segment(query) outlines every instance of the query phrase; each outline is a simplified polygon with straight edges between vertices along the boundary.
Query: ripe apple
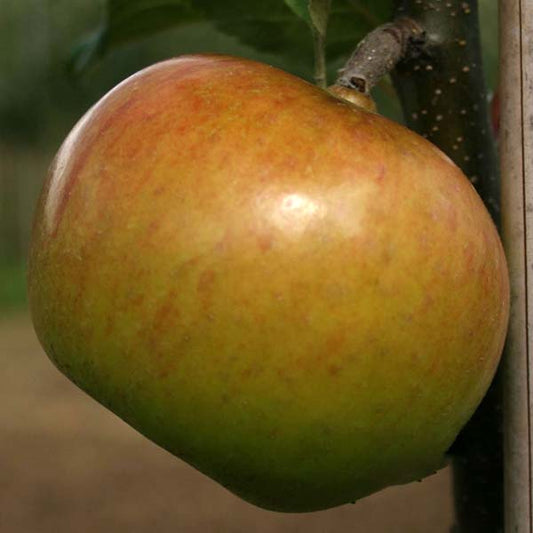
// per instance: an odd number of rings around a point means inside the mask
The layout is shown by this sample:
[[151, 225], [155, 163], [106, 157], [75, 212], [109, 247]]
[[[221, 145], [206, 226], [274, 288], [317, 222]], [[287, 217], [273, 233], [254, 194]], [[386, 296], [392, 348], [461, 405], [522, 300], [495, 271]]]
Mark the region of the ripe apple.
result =
[[55, 157], [36, 215], [29, 268], [29, 294], [33, 319], [40, 341], [53, 362], [75, 383], [146, 436], [250, 502], [269, 509], [299, 512], [326, 508], [353, 501], [386, 486], [421, 478], [442, 466], [445, 453], [482, 398], [498, 365], [508, 318], [509, 292], [506, 264], [498, 234], [478, 195], [459, 169], [431, 143], [399, 125], [338, 98], [287, 73], [253, 61], [224, 56], [200, 55], [167, 60], [133, 75], [101, 99], [76, 125]]

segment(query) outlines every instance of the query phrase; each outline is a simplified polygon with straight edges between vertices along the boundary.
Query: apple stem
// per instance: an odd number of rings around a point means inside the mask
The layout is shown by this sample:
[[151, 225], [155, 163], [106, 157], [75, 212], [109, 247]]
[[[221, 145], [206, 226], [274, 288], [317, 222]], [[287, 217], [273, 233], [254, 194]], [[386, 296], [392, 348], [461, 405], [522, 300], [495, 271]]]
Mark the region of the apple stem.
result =
[[403, 59], [407, 57], [416, 56], [423, 52], [425, 41], [425, 33], [421, 26], [411, 18], [401, 17], [394, 21], [381, 25], [368, 34], [359, 44], [340, 72], [335, 85], [354, 90], [369, 96], [371, 89]]

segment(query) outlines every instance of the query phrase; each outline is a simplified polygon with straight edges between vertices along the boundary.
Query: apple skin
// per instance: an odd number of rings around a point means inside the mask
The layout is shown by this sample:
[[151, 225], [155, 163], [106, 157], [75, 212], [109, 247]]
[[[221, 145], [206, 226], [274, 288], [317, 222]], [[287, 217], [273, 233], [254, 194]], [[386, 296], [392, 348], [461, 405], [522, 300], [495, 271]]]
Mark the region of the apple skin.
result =
[[131, 76], [100, 100], [77, 124], [57, 154], [37, 209], [29, 265], [29, 298], [36, 332], [51, 361], [76, 384], [146, 436], [250, 502], [268, 509], [292, 512], [319, 510], [353, 501], [389, 485], [417, 480], [443, 466], [445, 453], [486, 392], [499, 361], [508, 321], [509, 291], [506, 263], [497, 231], [475, 190], [449, 158], [420, 136], [376, 114], [365, 111], [287, 73], [253, 61], [224, 56], [200, 55], [167, 60]]

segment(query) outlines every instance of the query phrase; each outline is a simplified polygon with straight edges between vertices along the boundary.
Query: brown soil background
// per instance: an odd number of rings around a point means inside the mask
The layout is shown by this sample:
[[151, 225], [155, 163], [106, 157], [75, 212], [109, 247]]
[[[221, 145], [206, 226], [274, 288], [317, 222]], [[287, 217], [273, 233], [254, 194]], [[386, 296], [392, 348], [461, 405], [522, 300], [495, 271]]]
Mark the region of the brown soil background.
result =
[[53, 367], [40, 348], [27, 315], [20, 314], [0, 319], [0, 533], [68, 533], [72, 532], [189, 533], [449, 533], [453, 518], [450, 471], [446, 469], [420, 483], [390, 488], [357, 503], [322, 512], [303, 514], [282, 514], [261, 510], [242, 501], [192, 468], [150, 442], [76, 388]]

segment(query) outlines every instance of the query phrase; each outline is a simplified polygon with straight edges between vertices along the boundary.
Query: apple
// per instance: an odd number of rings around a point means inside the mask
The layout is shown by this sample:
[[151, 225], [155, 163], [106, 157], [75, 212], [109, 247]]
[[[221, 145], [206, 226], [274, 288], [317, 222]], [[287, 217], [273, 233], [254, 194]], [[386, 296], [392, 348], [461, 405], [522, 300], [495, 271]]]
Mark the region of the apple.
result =
[[72, 381], [144, 435], [251, 503], [277, 511], [306, 512], [351, 502], [387, 486], [421, 478], [443, 466], [446, 451], [483, 398], [497, 367], [506, 331], [509, 303], [508, 270], [497, 231], [476, 191], [452, 161], [429, 142], [405, 128], [275, 68], [249, 60], [217, 55], [193, 55], [158, 63], [130, 77], [104, 96], [76, 125], [57, 154], [37, 208], [29, 264], [29, 297], [36, 333], [50, 358]]

